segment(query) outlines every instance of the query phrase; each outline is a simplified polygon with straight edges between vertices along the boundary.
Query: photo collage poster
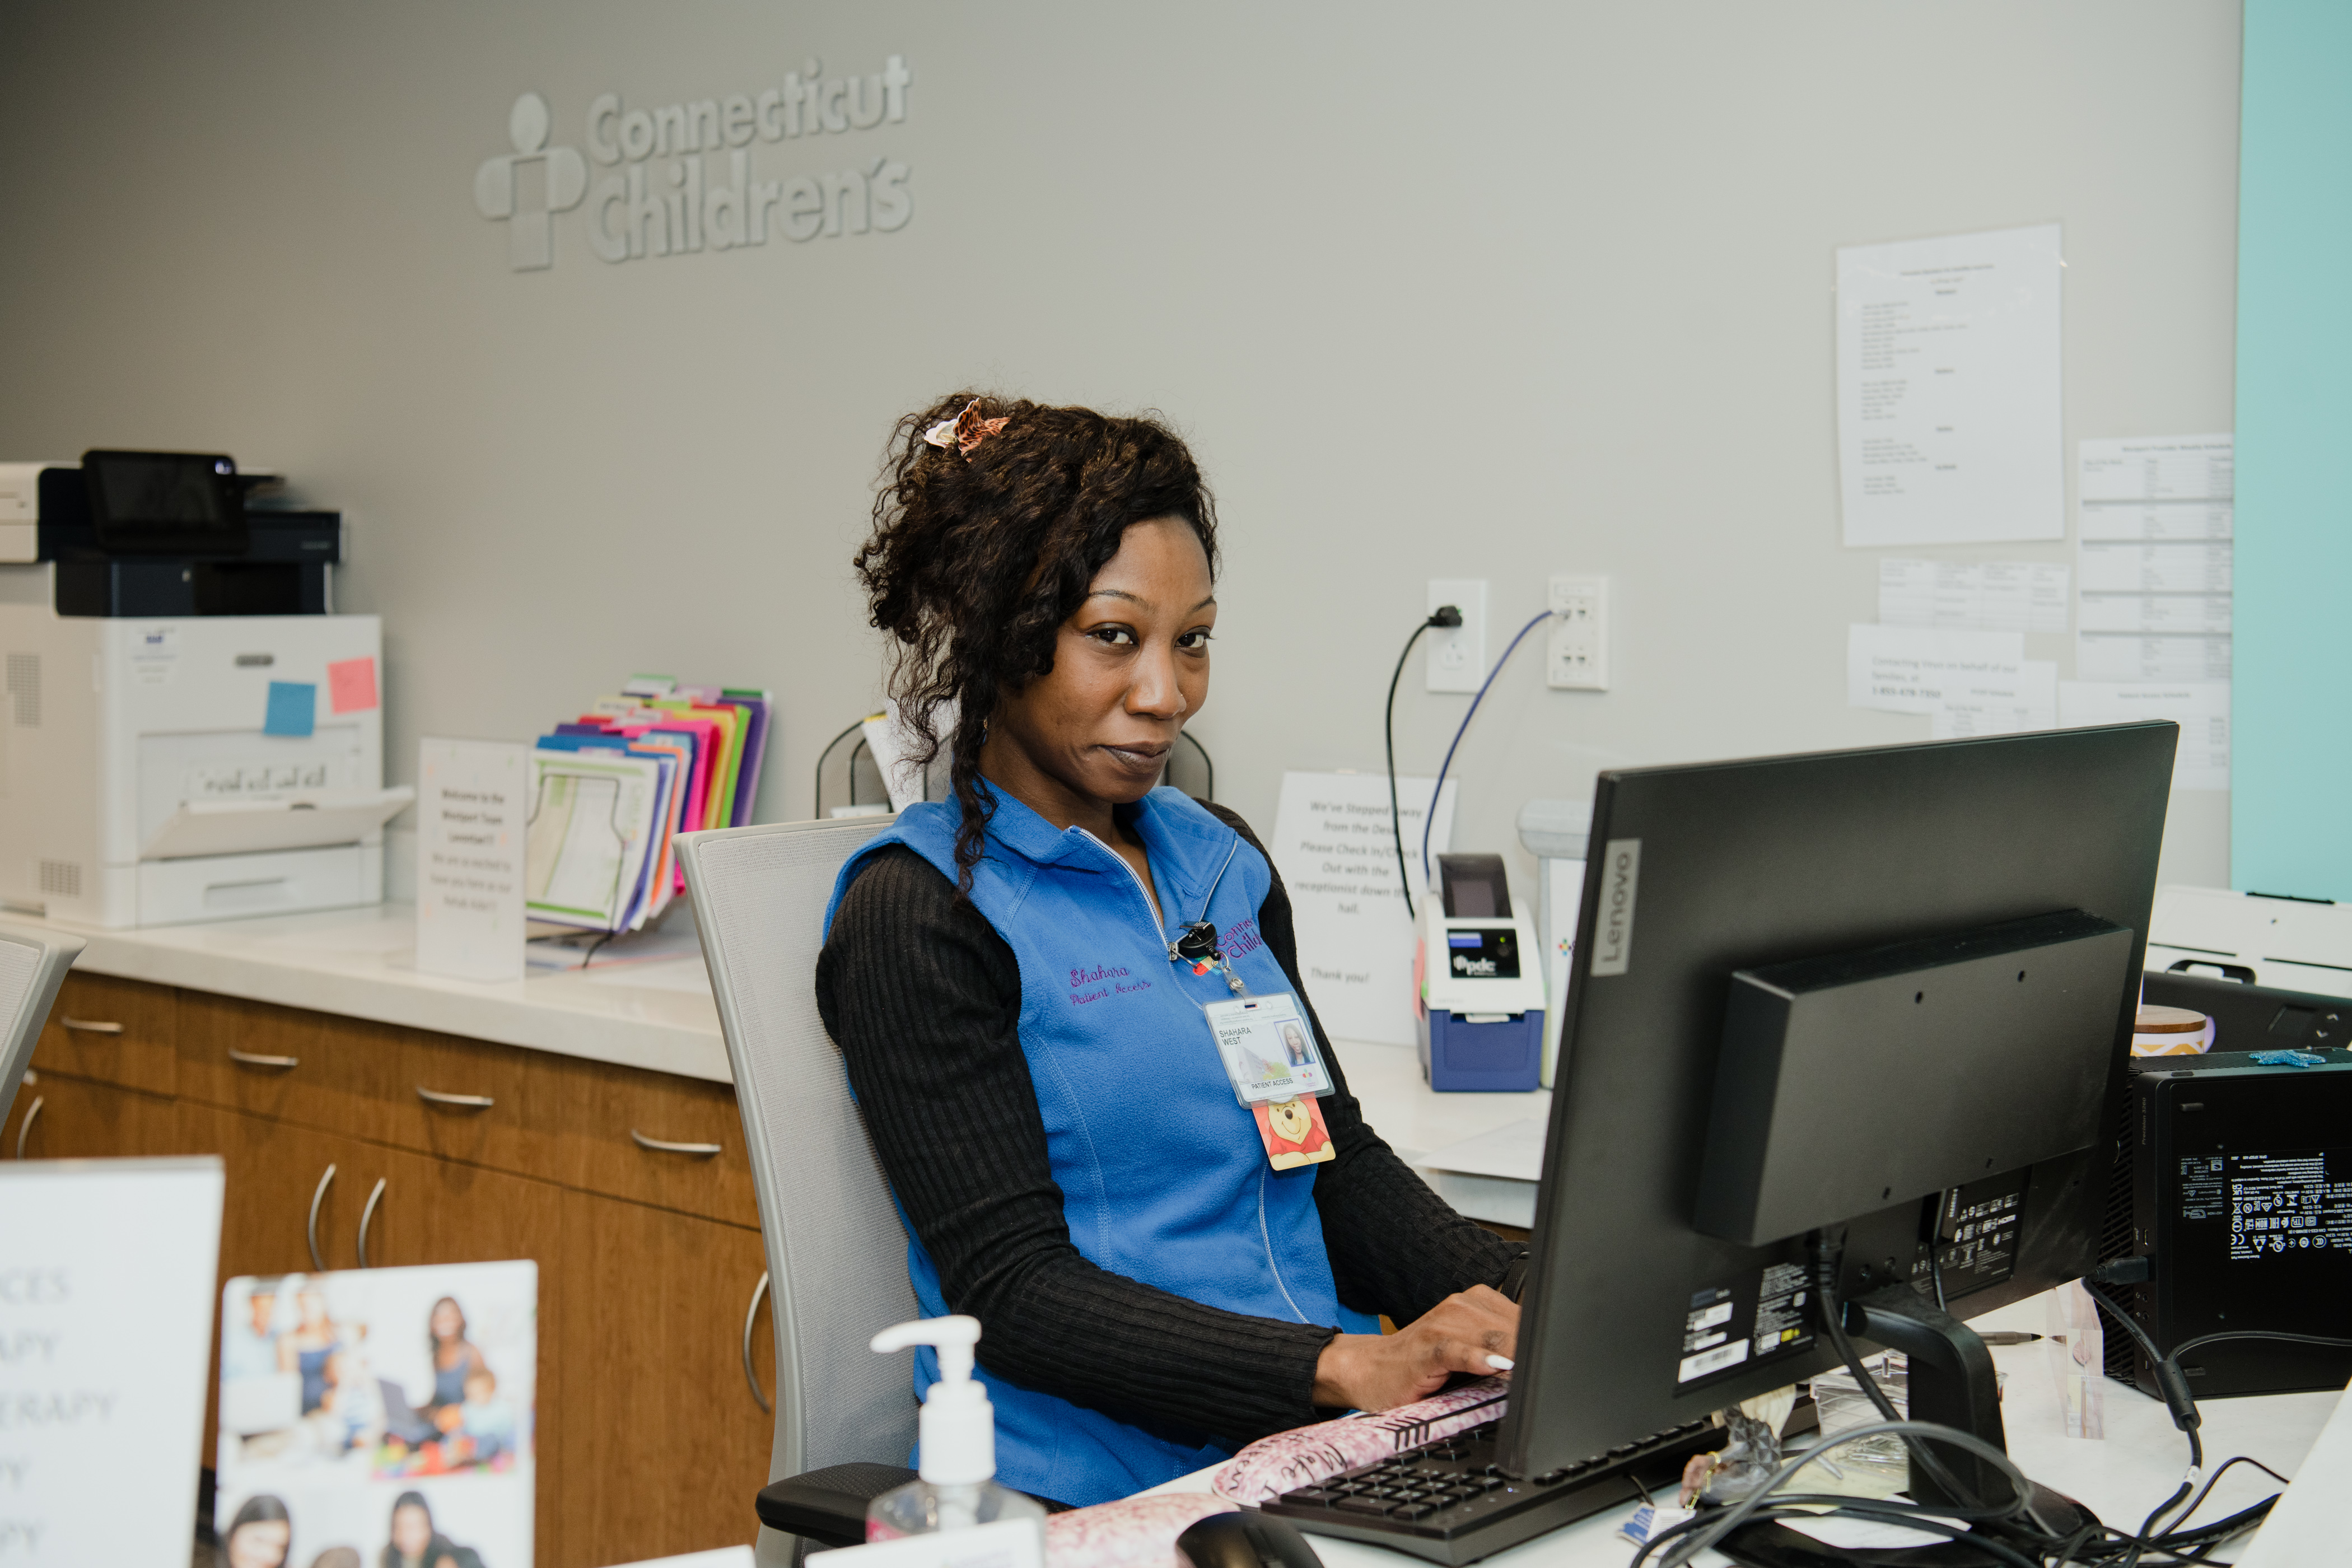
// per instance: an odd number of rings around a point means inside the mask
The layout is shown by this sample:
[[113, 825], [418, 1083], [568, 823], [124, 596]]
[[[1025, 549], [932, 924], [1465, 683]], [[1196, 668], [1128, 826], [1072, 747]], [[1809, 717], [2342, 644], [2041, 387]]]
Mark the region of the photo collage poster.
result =
[[215, 1525], [228, 1561], [238, 1568], [528, 1568], [533, 1560], [538, 1265], [527, 1260], [232, 1279], [224, 1288]]

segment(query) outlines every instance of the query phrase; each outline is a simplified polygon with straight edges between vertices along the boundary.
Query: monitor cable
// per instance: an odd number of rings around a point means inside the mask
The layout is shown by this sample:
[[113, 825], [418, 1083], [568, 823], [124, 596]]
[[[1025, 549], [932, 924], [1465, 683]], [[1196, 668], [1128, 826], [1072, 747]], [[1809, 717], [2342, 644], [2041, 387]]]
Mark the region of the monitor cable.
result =
[[1459, 607], [1449, 605], [1441, 606], [1412, 629], [1401, 653], [1391, 678], [1384, 710], [1384, 738], [1389, 791], [1391, 807], [1391, 829], [1402, 888], [1410, 922], [1416, 918], [1404, 852], [1402, 847], [1393, 740], [1393, 706], [1403, 667], [1422, 634], [1432, 627], [1456, 629], [1464, 623]]
[[2179, 1357], [2208, 1344], [2231, 1340], [2266, 1340], [2337, 1349], [2352, 1349], [2352, 1340], [2275, 1331], [2234, 1330], [2197, 1336], [2184, 1342], [2168, 1353], [2162, 1352], [2137, 1320], [2101, 1286], [2145, 1282], [2152, 1277], [2151, 1260], [2140, 1257], [2117, 1259], [2094, 1270], [2083, 1282], [2087, 1295], [2129, 1335], [2151, 1365], [2158, 1391], [2177, 1427], [2184, 1433], [2190, 1447], [2190, 1465], [2179, 1489], [2149, 1515], [2124, 1563], [2126, 1568], [2137, 1563], [2144, 1547], [2169, 1540], [2155, 1534], [2158, 1522], [2170, 1513], [2175, 1531], [2211, 1489], [2211, 1481], [2238, 1458], [2226, 1462], [2209, 1479], [2204, 1477], [2200, 1413]]
[[[2038, 1560], [2003, 1542], [1948, 1522], [1959, 1520], [2012, 1520], [2023, 1515], [2050, 1540], [2059, 1539], [2032, 1510], [2032, 1485], [2003, 1451], [1972, 1434], [1941, 1425], [1897, 1418], [1873, 1423], [1832, 1436], [1785, 1462], [1767, 1482], [1733, 1505], [1716, 1513], [1701, 1515], [1654, 1536], [1634, 1555], [1631, 1568], [1640, 1568], [1656, 1549], [1672, 1540], [1673, 1547], [1660, 1560], [1662, 1568], [1678, 1568], [1760, 1513], [1772, 1519], [1831, 1504], [1838, 1511], [1871, 1517], [1954, 1538], [1963, 1536], [1990, 1554], [2026, 1568], [2038, 1568]], [[1933, 1512], [1893, 1505], [1872, 1508], [1864, 1499], [1781, 1495], [1780, 1489], [1801, 1469], [1841, 1446], [1891, 1432], [1913, 1445], [1929, 1438], [1969, 1449], [2000, 1472], [2012, 1489], [2012, 1500], [2001, 1508], [1938, 1508]]]
[[[1897, 1410], [1870, 1372], [1843, 1325], [1844, 1305], [1837, 1291], [1843, 1250], [1843, 1238], [1817, 1229], [1807, 1238], [1815, 1297], [1825, 1335], [1857, 1384], [1885, 1422], [1906, 1423], [1906, 1417]], [[1916, 1465], [1950, 1499], [1972, 1499], [1973, 1489], [1962, 1486], [1923, 1440], [1906, 1435], [1905, 1444]]]

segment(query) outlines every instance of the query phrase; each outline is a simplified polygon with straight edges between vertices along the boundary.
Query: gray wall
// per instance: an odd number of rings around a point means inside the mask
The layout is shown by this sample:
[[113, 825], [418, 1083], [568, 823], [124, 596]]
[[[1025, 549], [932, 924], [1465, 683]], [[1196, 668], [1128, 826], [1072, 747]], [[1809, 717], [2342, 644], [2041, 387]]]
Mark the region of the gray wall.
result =
[[[1540, 609], [1547, 573], [1604, 570], [1616, 579], [1616, 689], [1604, 695], [1549, 692], [1525, 648], [1464, 745], [1462, 847], [1500, 846], [1528, 796], [1583, 793], [1596, 766], [1925, 738], [1927, 721], [1843, 706], [1844, 626], [1874, 617], [1877, 552], [1840, 547], [1832, 400], [1832, 247], [2053, 220], [2064, 222], [2067, 439], [2230, 427], [2239, 12], [2215, 0], [1390, 6], [818, 4], [17, 4], [0, 65], [0, 457], [47, 458], [106, 444], [217, 448], [283, 468], [357, 519], [343, 604], [385, 616], [392, 776], [412, 777], [418, 734], [524, 737], [635, 669], [774, 687], [783, 712], [760, 816], [805, 816], [816, 748], [874, 700], [878, 656], [847, 569], [893, 416], [958, 384], [1168, 415], [1193, 438], [1221, 495], [1229, 552], [1213, 700], [1199, 724], [1228, 800], [1268, 828], [1283, 768], [1379, 767], [1381, 689], [1431, 575], [1489, 577], [1496, 637]], [[582, 146], [589, 101], [608, 89], [644, 107], [772, 87], [804, 58], [869, 73], [898, 52], [914, 72], [904, 124], [751, 147], [758, 179], [903, 160], [915, 205], [903, 229], [607, 265], [590, 251], [587, 206], [557, 217], [551, 269], [510, 271], [506, 228], [474, 211], [473, 179], [525, 89], [553, 105], [554, 143]], [[2226, 881], [2225, 799], [2179, 795], [2167, 877]], [[1399, 728], [1405, 762], [1432, 768], [1468, 699], [1424, 694], [1409, 676]], [[2069, 559], [2071, 545], [1936, 550], [1981, 559]], [[2031, 637], [2028, 656], [2072, 661], [2065, 638]]]

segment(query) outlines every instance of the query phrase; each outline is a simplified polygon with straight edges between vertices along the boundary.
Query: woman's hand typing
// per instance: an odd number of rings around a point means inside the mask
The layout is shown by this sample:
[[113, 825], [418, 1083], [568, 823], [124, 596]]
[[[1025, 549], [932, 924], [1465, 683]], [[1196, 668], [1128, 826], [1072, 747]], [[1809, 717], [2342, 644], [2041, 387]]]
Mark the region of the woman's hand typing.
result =
[[1486, 1376], [1508, 1369], [1488, 1359], [1498, 1356], [1507, 1364], [1515, 1355], [1519, 1307], [1493, 1289], [1481, 1285], [1445, 1299], [1429, 1312], [1392, 1335], [1339, 1333], [1326, 1345], [1318, 1362], [1312, 1402], [1320, 1407], [1384, 1410], [1431, 1395], [1455, 1372]]

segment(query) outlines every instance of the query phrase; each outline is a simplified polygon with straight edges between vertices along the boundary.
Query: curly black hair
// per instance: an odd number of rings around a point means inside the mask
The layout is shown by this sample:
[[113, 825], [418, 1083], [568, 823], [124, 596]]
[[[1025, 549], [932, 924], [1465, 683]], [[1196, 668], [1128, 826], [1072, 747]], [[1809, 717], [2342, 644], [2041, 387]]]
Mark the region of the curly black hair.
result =
[[[961, 390], [903, 417], [895, 427], [873, 511], [874, 530], [853, 561], [868, 597], [871, 624], [896, 639], [887, 688], [914, 741], [911, 761], [926, 766], [946, 750], [952, 792], [962, 812], [955, 852], [960, 895], [968, 896], [993, 806], [979, 790], [982, 742], [998, 700], [1052, 669], [1058, 629], [1079, 609], [1097, 572], [1115, 555], [1129, 526], [1171, 516], [1187, 521], [1202, 543], [1213, 580], [1219, 563], [1213, 500], [1184, 441], [1154, 416], [1123, 417]], [[977, 444], [934, 446], [925, 432], [958, 418]], [[938, 732], [942, 703], [955, 704], [952, 732]]]

